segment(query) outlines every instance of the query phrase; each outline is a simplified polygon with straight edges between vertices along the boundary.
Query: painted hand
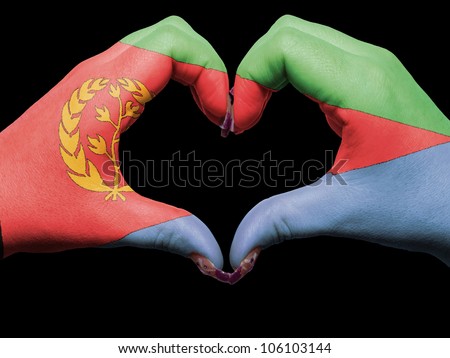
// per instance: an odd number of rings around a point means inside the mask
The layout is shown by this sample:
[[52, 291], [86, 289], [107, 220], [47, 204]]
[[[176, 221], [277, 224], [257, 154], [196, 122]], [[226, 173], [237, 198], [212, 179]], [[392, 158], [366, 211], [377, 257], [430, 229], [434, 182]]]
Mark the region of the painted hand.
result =
[[0, 257], [6, 257], [17, 252], [54, 252], [76, 248], [129, 246], [160, 249], [192, 258], [203, 272], [220, 279], [223, 258], [220, 248], [208, 228], [195, 216], [184, 210], [140, 196], [124, 182], [118, 160], [120, 135], [139, 117], [147, 103], [163, 89], [171, 78], [189, 87], [200, 109], [214, 124], [221, 125], [227, 112], [228, 80], [224, 64], [208, 42], [200, 36], [183, 20], [177, 17], [168, 17], [158, 23], [129, 35], [102, 53], [79, 64], [47, 94], [0, 134]]
[[325, 235], [360, 239], [392, 247], [432, 254], [450, 266], [450, 123], [395, 56], [385, 49], [357, 40], [331, 28], [290, 16], [284, 16], [250, 49], [238, 68], [234, 89], [234, 133], [241, 133], [257, 124], [272, 93], [281, 89], [289, 83], [319, 105], [333, 131], [342, 138], [334, 167], [323, 177], [314, 184], [269, 198], [258, 204], [247, 214], [236, 231], [230, 254], [231, 265], [237, 270], [233, 275], [235, 282], [251, 269], [260, 250], [288, 239]]

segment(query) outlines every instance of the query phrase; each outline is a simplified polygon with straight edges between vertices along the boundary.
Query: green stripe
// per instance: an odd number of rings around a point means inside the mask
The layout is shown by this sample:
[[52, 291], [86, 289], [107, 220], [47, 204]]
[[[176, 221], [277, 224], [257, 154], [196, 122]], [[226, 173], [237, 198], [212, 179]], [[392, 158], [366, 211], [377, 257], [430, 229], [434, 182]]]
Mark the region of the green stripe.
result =
[[208, 41], [195, 32], [189, 24], [179, 17], [175, 16], [171, 16], [151, 26], [132, 33], [121, 40], [120, 42], [172, 57], [175, 61], [197, 65], [210, 69], [226, 72], [225, 65]]
[[288, 16], [280, 19], [250, 50], [241, 62], [237, 72], [240, 77], [254, 81], [272, 89], [279, 90], [290, 83], [299, 91], [330, 105], [356, 110], [434, 132], [450, 136], [450, 122], [392, 53], [384, 49], [352, 38], [335, 30]]

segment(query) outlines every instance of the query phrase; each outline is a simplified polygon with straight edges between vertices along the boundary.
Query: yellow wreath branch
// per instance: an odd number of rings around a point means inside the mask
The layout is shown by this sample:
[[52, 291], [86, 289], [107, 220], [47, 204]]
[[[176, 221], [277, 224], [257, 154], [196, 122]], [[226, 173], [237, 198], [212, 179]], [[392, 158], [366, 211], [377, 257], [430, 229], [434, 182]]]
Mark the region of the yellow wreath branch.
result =
[[[117, 200], [118, 195], [123, 201], [126, 198], [119, 192], [133, 192], [132, 188], [127, 185], [121, 187], [115, 182], [113, 187], [106, 185], [97, 168], [91, 161], [86, 158], [83, 146], [80, 141], [80, 136], [79, 123], [81, 119], [83, 111], [88, 101], [92, 100], [97, 92], [102, 90], [106, 87], [110, 80], [106, 78], [99, 78], [86, 80], [80, 87], [73, 91], [70, 98], [64, 105], [61, 114], [61, 119], [58, 131], [60, 142], [60, 152], [63, 160], [69, 170], [67, 172], [72, 181], [82, 188], [96, 192], [107, 192], [106, 200]], [[132, 94], [136, 101], [143, 105], [156, 95], [147, 89], [144, 84], [136, 80], [132, 80], [127, 78], [122, 78], [117, 80], [120, 86]], [[88, 148], [96, 154], [101, 154], [104, 144], [104, 139], [99, 135], [96, 140], [88, 136], [90, 143], [93, 147]], [[100, 108], [95, 107], [98, 115], [96, 118], [100, 121], [113, 123], [110, 118], [108, 109], [104, 106]], [[127, 103], [127, 110], [125, 114], [120, 113], [121, 120], [123, 116], [130, 116], [135, 119], [139, 114], [137, 107]], [[118, 86], [110, 85], [110, 89], [109, 94], [120, 99], [120, 91]], [[120, 129], [119, 125], [116, 131]]]

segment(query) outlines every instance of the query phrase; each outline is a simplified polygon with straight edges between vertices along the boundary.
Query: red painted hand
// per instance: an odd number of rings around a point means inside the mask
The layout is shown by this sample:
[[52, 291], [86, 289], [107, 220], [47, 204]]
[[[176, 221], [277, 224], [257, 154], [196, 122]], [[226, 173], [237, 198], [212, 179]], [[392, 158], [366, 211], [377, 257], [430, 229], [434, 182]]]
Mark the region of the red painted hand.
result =
[[204, 272], [215, 276], [223, 263], [222, 253], [212, 234], [200, 220], [185, 210], [138, 195], [125, 182], [120, 171], [118, 154], [121, 133], [130, 127], [151, 100], [173, 79], [189, 86], [200, 109], [214, 124], [221, 125], [227, 111], [228, 81], [225, 66], [208, 42], [200, 36], [183, 20], [177, 17], [169, 17], [154, 25], [131, 34], [104, 52], [81, 63], [42, 98], [0, 134], [0, 217], [2, 257], [18, 252], [54, 252], [76, 248], [99, 247], [112, 247], [124, 245], [165, 250], [188, 257], [192, 257]]

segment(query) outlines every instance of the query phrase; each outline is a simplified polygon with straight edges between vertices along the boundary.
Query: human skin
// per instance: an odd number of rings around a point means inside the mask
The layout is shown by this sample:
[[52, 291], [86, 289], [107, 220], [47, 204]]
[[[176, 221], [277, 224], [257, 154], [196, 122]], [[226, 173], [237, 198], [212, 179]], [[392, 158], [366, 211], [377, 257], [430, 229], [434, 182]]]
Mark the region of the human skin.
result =
[[297, 17], [286, 15], [277, 20], [266, 34], [262, 36], [248, 52], [238, 68], [234, 86], [234, 132], [242, 135], [257, 124], [272, 94], [290, 84], [303, 94], [318, 104], [333, 131], [342, 138], [334, 165], [326, 175], [310, 185], [271, 197], [256, 205], [243, 219], [236, 231], [230, 251], [230, 263], [236, 270], [232, 281], [236, 282], [252, 268], [260, 251], [285, 240], [325, 235], [360, 239], [391, 247], [431, 254], [450, 266], [450, 184], [450, 122], [417, 83], [395, 55], [388, 50], [358, 40], [329, 27], [306, 21]]
[[[128, 246], [158, 249], [192, 258], [202, 272], [220, 279], [223, 257], [218, 244], [210, 231], [199, 218], [183, 209], [140, 196], [124, 181], [118, 160], [120, 135], [134, 123], [151, 100], [161, 92], [170, 80], [175, 80], [189, 87], [200, 109], [213, 124], [221, 125], [226, 115], [228, 103], [228, 78], [225, 66], [211, 45], [180, 17], [171, 16], [149, 27], [130, 34], [105, 51], [79, 64], [53, 88], [0, 134], [0, 256], [7, 257], [18, 252], [55, 252], [78, 248]], [[40, 186], [36, 187], [36, 178], [40, 178]]]
[[[272, 93], [280, 90], [289, 83], [320, 105], [331, 127], [343, 140], [334, 165], [328, 174], [312, 185], [269, 198], [258, 205], [243, 219], [232, 242], [230, 258], [235, 273], [222, 273], [222, 253], [208, 228], [197, 217], [184, 210], [137, 195], [124, 181], [117, 164], [120, 136], [141, 114], [148, 101], [161, 92], [171, 78], [190, 87], [201, 111], [215, 124], [226, 128], [228, 81], [225, 66], [211, 46], [180, 17], [169, 17], [154, 25], [131, 34], [104, 52], [80, 64], [45, 96], [0, 134], [0, 231], [3, 258], [18, 252], [56, 252], [75, 248], [131, 246], [164, 250], [192, 258], [202, 272], [227, 283], [235, 283], [251, 270], [261, 250], [287, 239], [324, 235], [356, 238], [403, 249], [429, 253], [450, 265], [449, 232], [449, 185], [446, 179], [450, 171], [448, 159], [450, 136], [449, 121], [422, 90], [395, 56], [387, 50], [354, 39], [333, 29], [285, 15], [250, 50], [239, 67], [234, 86], [234, 133], [242, 134], [257, 124]], [[31, 178], [46, 178], [37, 190]]]

